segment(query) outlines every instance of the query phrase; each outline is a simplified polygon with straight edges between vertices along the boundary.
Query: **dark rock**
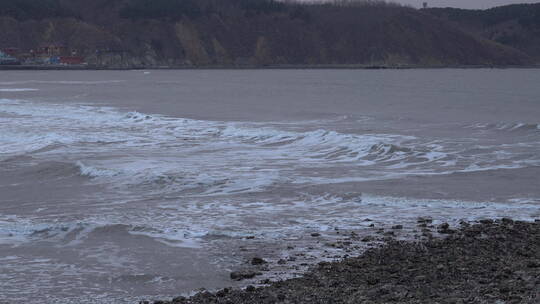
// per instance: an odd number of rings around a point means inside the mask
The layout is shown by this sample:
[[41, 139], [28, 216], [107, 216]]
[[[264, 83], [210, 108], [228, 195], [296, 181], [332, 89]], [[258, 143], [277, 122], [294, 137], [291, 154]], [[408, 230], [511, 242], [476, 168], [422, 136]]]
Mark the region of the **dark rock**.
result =
[[317, 237], [321, 236], [321, 234], [319, 233], [314, 232], [316, 233], [311, 233], [312, 238], [313, 237]]
[[215, 295], [206, 290], [204, 290], [200, 292], [197, 295], [197, 297], [205, 299], [211, 299], [215, 298]]
[[278, 260], [277, 264], [282, 265], [287, 263], [288, 262], [284, 259], [279, 259], [281, 260]]
[[367, 284], [371, 285], [375, 285], [379, 283], [380, 282], [379, 278], [372, 276], [366, 279]]
[[363, 238], [360, 240], [363, 242], [369, 242], [374, 240], [375, 239], [371, 236], [367, 236]]
[[182, 296], [179, 296], [172, 299], [173, 304], [174, 303], [182, 303], [186, 301], [188, 299]]
[[[368, 250], [358, 257], [346, 257], [338, 262], [321, 262], [302, 277], [284, 281], [271, 282], [267, 279], [260, 282], [269, 286], [230, 291], [223, 297], [219, 291], [215, 296], [198, 294], [180, 303], [185, 304], [246, 304], [259, 303], [263, 304], [292, 303], [305, 304], [310, 303], [369, 303], [373, 304], [392, 303], [414, 304], [419, 303], [495, 303], [499, 301], [507, 303], [536, 303], [540, 282], [538, 278], [540, 243], [540, 227], [537, 223], [513, 222], [499, 220], [484, 224], [461, 225], [459, 229], [446, 238], [432, 238], [421, 241], [393, 241]], [[449, 225], [436, 228], [445, 231], [451, 230]]]
[[454, 230], [450, 229], [449, 228], [449, 224], [447, 223], [442, 223], [438, 228], [437, 232], [443, 234], [451, 234], [455, 232]]
[[427, 223], [432, 223], [433, 220], [430, 218], [419, 217], [417, 220], [417, 223], [424, 223], [429, 224]]
[[256, 289], [254, 286], [250, 285], [249, 284], [246, 288], [246, 291], [251, 292], [255, 291]]
[[231, 279], [239, 281], [245, 279], [250, 279], [255, 277], [255, 276], [259, 274], [259, 273], [251, 271], [236, 271], [230, 273], [230, 277]]
[[223, 288], [225, 289], [222, 289], [217, 292], [216, 291], [216, 296], [219, 297], [223, 297], [227, 295], [230, 291], [228, 288]]
[[253, 257], [251, 260], [251, 264], [254, 265], [260, 265], [265, 264], [268, 262], [263, 259], [259, 257]]
[[536, 268], [540, 267], [540, 262], [538, 261], [531, 261], [527, 262], [527, 267], [530, 268]]
[[499, 290], [502, 293], [509, 293], [511, 291], [511, 287], [507, 286], [508, 285], [504, 285], [500, 287]]
[[463, 220], [460, 220], [459, 224], [463, 227], [465, 228], [470, 226], [470, 225], [467, 221]]
[[403, 229], [403, 225], [396, 225], [392, 226], [392, 229], [398, 230]]
[[506, 225], [512, 224], [515, 222], [511, 219], [507, 218], [504, 218], [500, 221], [502, 221], [502, 223]]

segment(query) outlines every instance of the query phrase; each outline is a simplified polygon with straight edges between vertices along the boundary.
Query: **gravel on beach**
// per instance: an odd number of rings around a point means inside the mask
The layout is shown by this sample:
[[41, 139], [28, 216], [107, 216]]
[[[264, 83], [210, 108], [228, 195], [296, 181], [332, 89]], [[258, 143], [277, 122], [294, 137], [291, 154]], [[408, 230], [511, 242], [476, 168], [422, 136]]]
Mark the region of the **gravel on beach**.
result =
[[452, 229], [443, 224], [437, 228], [442, 237], [419, 241], [390, 241], [378, 248], [372, 248], [357, 257], [348, 258], [338, 262], [321, 262], [302, 277], [270, 283], [265, 286], [248, 286], [243, 289], [225, 288], [214, 293], [203, 291], [189, 298], [179, 296], [171, 301], [156, 301], [155, 304], [222, 303], [232, 304], [250, 303], [408, 303], [540, 303], [540, 222], [524, 222], [504, 219], [500, 220], [484, 220], [478, 223], [462, 223], [458, 229]]

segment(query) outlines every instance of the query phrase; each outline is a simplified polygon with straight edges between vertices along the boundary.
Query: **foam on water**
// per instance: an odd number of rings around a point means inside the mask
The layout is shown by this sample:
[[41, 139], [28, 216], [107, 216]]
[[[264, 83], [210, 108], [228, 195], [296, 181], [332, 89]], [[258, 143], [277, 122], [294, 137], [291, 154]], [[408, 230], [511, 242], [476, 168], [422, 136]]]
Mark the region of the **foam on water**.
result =
[[[529, 200], [517, 199], [511, 202], [477, 202], [454, 200], [434, 200], [376, 196], [359, 194], [339, 196], [329, 194], [321, 196], [304, 195], [306, 196], [284, 198], [280, 201], [271, 200], [265, 201], [241, 201], [225, 200], [200, 202], [178, 201], [160, 204], [159, 208], [165, 212], [160, 215], [154, 214], [153, 219], [168, 218], [169, 230], [174, 227], [171, 235], [160, 229], [161, 237], [174, 239], [179, 235], [196, 240], [206, 239], [241, 238], [252, 235], [262, 239], [279, 241], [285, 238], [301, 238], [305, 231], [315, 230], [323, 232], [336, 226], [342, 229], [363, 229], [370, 225], [361, 220], [368, 218], [383, 226], [390, 226], [397, 223], [414, 227], [419, 216], [432, 217], [436, 222], [445, 221], [456, 223], [463, 219], [472, 221], [487, 218], [511, 217], [517, 220], [533, 220], [540, 216], [540, 208], [538, 200]], [[172, 209], [183, 213], [183, 219], [171, 220]]]
[[168, 200], [150, 209], [122, 206], [115, 211], [109, 210], [107, 214], [95, 215], [89, 214], [84, 221], [53, 222], [6, 216], [0, 219], [0, 244], [18, 245], [29, 242], [44, 241], [53, 242], [59, 246], [73, 246], [84, 243], [90, 234], [109, 234], [113, 231], [124, 232], [134, 235], [144, 235], [169, 246], [191, 248], [201, 248], [207, 241], [222, 241], [228, 239], [241, 239], [251, 235], [270, 242], [277, 242], [285, 238], [301, 238], [305, 231], [317, 231], [324, 232], [335, 227], [342, 229], [366, 229], [368, 224], [362, 219], [369, 218], [380, 226], [390, 226], [397, 223], [414, 227], [418, 216], [433, 218], [436, 222], [446, 221], [457, 224], [460, 220], [472, 221], [487, 218], [511, 217], [516, 220], [533, 220], [540, 217], [540, 201], [535, 198], [515, 198], [505, 202], [480, 202], [456, 200], [422, 199], [377, 196], [357, 193], [346, 193], [342, 195], [329, 194], [321, 195], [304, 195], [255, 201], [218, 198], [195, 199], [193, 198]]
[[24, 92], [33, 91], [37, 91], [40, 89], [28, 88], [0, 88], [0, 92]]
[[15, 216], [5, 216], [0, 219], [0, 244], [13, 244], [17, 245], [31, 241], [51, 239], [60, 240], [64, 239], [69, 233], [75, 230], [82, 230], [85, 226], [81, 223], [77, 223], [73, 222], [69, 223], [56, 223], [38, 222], [25, 218], [19, 218]]
[[[421, 138], [408, 135], [361, 132], [351, 133], [323, 128], [331, 122], [264, 123], [208, 121], [122, 111], [114, 108], [72, 104], [52, 104], [0, 98], [0, 162], [21, 158], [20, 165], [31, 170], [36, 163], [34, 177], [42, 179], [57, 178], [56, 174], [78, 174], [87, 185], [96, 185], [107, 189], [87, 198], [85, 202], [74, 202], [53, 210], [47, 205], [36, 204], [33, 208], [43, 210], [25, 218], [4, 216], [0, 221], [0, 244], [17, 246], [34, 242], [46, 242], [60, 246], [82, 246], [93, 237], [114, 234], [136, 237], [145, 236], [171, 247], [200, 248], [210, 244], [252, 236], [274, 243], [282, 239], [301, 239], [305, 231], [329, 231], [334, 227], [345, 229], [366, 229], [366, 223], [358, 220], [367, 216], [381, 225], [414, 223], [416, 216], [429, 216], [437, 220], [457, 221], [464, 219], [511, 216], [517, 219], [530, 219], [540, 216], [538, 201], [486, 202], [467, 202], [447, 200], [427, 200], [330, 193], [324, 195], [302, 194], [290, 188], [318, 185], [325, 186], [340, 183], [401, 178], [411, 175], [441, 175], [457, 172], [476, 172], [501, 168], [518, 168], [540, 165], [540, 143], [526, 134], [523, 142], [514, 139], [504, 144], [465, 139]], [[367, 121], [347, 119], [339, 123], [359, 125]], [[279, 196], [267, 195], [277, 191]]]
[[[396, 134], [346, 133], [322, 129], [291, 131], [291, 125], [281, 129], [277, 123], [270, 127], [254, 123], [208, 121], [152, 115], [136, 112], [123, 112], [110, 107], [37, 103], [22, 100], [0, 99], [0, 159], [29, 154], [38, 159], [45, 160], [61, 159], [78, 166], [81, 175], [92, 178], [93, 182], [107, 184], [114, 188], [140, 186], [147, 194], [184, 192], [193, 195], [233, 194], [243, 192], [257, 192], [279, 183], [322, 182], [346, 180], [355, 181], [401, 177], [413, 174], [443, 174], [489, 170], [501, 168], [518, 168], [540, 164], [540, 155], [530, 152], [540, 147], [540, 141], [502, 145], [477, 145], [474, 141], [428, 140]], [[320, 176], [319, 171], [334, 173]], [[518, 124], [509, 129], [524, 128]], [[345, 173], [347, 177], [335, 175]]]
[[540, 130], [540, 124], [536, 123], [529, 123], [519, 122], [513, 123], [502, 122], [498, 123], [480, 123], [467, 126], [467, 128], [477, 129], [481, 130], [490, 131], [536, 131]]
[[92, 178], [96, 177], [111, 177], [120, 174], [120, 173], [115, 171], [109, 170], [105, 168], [96, 168], [89, 166], [85, 165], [81, 162], [77, 160], [76, 164], [80, 171], [80, 175], [87, 176]]
[[[0, 85], [0, 277], [0, 301], [36, 303], [136, 303], [149, 293], [164, 297], [204, 285], [222, 275], [221, 287], [229, 284], [228, 273], [244, 265], [250, 254], [258, 253], [273, 265], [280, 259], [298, 253], [306, 255], [286, 267], [321, 261], [327, 249], [332, 260], [336, 249], [327, 245], [353, 232], [363, 236], [400, 223], [404, 229], [395, 232], [397, 238], [414, 236], [418, 217], [431, 217], [435, 223], [503, 217], [525, 220], [540, 219], [540, 201], [534, 188], [540, 160], [540, 135], [534, 100], [537, 91], [521, 90], [520, 96], [481, 89], [482, 95], [440, 94], [454, 79], [439, 87], [417, 82], [417, 87], [388, 87], [388, 75], [366, 86], [376, 74], [336, 80], [324, 76], [313, 85], [313, 78], [298, 75], [303, 85], [279, 82], [247, 85], [245, 75], [207, 90], [214, 73], [191, 73], [134, 71], [98, 73], [46, 73], [42, 79], [17, 81], [25, 75], [8, 76]], [[181, 117], [236, 117], [253, 121], [213, 121]], [[334, 91], [317, 90], [329, 82], [341, 83]], [[141, 110], [154, 108], [177, 117], [159, 115]], [[21, 91], [35, 87], [43, 101], [32, 91]], [[443, 197], [448, 199], [420, 199], [416, 197]], [[319, 238], [310, 237], [313, 232], [321, 233]], [[389, 90], [391, 95], [373, 94]], [[78, 81], [93, 77], [99, 81]], [[119, 105], [120, 109], [101, 104]]]
[[5, 86], [13, 85], [36, 84], [43, 84], [64, 85], [96, 85], [105, 84], [122, 83], [126, 80], [112, 80], [90, 81], [78, 81], [56, 80], [22, 80], [20, 81], [6, 81], [0, 82], [0, 85]]

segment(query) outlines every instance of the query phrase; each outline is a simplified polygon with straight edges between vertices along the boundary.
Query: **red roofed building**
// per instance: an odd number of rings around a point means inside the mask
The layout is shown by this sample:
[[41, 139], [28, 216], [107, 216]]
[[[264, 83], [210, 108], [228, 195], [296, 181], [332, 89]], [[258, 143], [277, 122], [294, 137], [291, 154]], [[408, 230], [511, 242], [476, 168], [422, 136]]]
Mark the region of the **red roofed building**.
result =
[[84, 62], [84, 58], [79, 56], [60, 56], [60, 63], [63, 64], [83, 64]]

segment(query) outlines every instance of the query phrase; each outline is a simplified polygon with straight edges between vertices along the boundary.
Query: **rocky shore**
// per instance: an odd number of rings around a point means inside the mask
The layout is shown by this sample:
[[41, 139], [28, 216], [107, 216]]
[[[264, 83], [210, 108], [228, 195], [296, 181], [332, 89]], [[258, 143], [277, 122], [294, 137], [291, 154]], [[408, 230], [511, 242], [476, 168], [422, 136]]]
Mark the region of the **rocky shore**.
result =
[[[369, 249], [359, 256], [336, 262], [321, 262], [302, 277], [278, 282], [260, 282], [268, 284], [254, 286], [250, 285], [243, 289], [225, 288], [214, 293], [203, 291], [189, 298], [180, 296], [170, 301], [157, 301], [153, 304], [222, 303], [234, 304], [242, 303], [427, 303], [540, 303], [540, 222], [520, 222], [509, 219], [495, 220], [484, 220], [477, 223], [462, 222], [460, 227], [454, 229], [447, 224], [443, 224], [428, 232], [429, 219], [418, 219], [418, 227], [424, 230], [424, 238], [420, 241], [400, 241], [390, 238], [381, 246]], [[252, 264], [264, 263], [263, 259], [253, 259]], [[440, 236], [434, 238], [431, 232]]]

